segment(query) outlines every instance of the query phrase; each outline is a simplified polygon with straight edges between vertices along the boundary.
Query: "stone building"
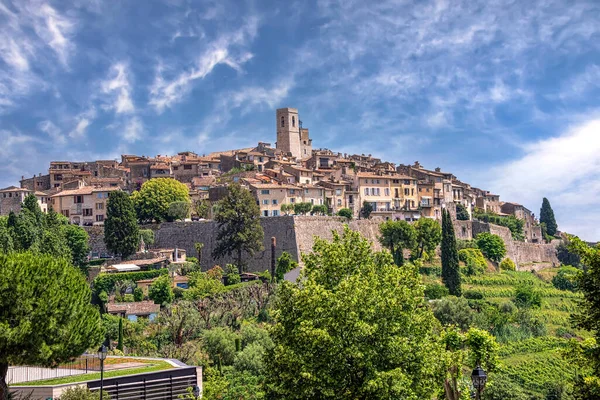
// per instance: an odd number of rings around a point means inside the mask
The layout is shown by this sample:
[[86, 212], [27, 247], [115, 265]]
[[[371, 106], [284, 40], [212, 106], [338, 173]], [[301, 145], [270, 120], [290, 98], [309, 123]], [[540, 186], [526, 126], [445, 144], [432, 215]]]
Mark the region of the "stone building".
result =
[[120, 188], [98, 188], [87, 186], [79, 189], [69, 190], [64, 190], [56, 194], [51, 196], [51, 205], [56, 212], [60, 213], [69, 219], [70, 223], [82, 226], [103, 225], [105, 219], [106, 209], [106, 204], [110, 192], [116, 190], [120, 190]]
[[276, 148], [285, 154], [289, 154], [297, 160], [306, 159], [312, 157], [312, 140], [309, 136], [309, 129], [301, 127], [301, 122], [299, 119], [297, 108], [281, 108], [276, 110], [276, 117], [277, 137]]
[[0, 215], [8, 215], [11, 211], [18, 214], [21, 210], [22, 204], [26, 196], [31, 194], [35, 194], [39, 205], [42, 212], [46, 213], [48, 209], [49, 196], [45, 192], [39, 191], [33, 191], [29, 189], [19, 188], [11, 186], [0, 190]]

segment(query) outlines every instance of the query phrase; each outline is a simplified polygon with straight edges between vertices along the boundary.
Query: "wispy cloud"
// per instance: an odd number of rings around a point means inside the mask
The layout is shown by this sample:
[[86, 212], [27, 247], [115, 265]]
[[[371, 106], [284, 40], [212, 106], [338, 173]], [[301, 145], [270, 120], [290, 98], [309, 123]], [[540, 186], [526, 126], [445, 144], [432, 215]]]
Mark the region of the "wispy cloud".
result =
[[96, 116], [96, 112], [95, 108], [92, 108], [87, 111], [78, 115], [75, 119], [77, 122], [75, 127], [69, 132], [69, 137], [73, 139], [80, 139], [84, 138], [86, 133], [87, 129], [92, 122]]
[[52, 121], [48, 120], [44, 120], [38, 124], [38, 128], [43, 132], [47, 134], [52, 141], [51, 143], [60, 144], [64, 144], [66, 141], [66, 139], [60, 128], [57, 127]]
[[122, 62], [118, 62], [111, 66], [108, 78], [101, 83], [102, 91], [110, 96], [110, 103], [105, 107], [108, 109], [113, 109], [118, 114], [125, 113], [125, 114], [134, 112], [135, 108], [131, 96], [131, 89], [128, 65]]
[[131, 143], [135, 142], [141, 139], [143, 134], [144, 128], [142, 121], [137, 117], [133, 117], [126, 122], [123, 131], [123, 138], [126, 142]]

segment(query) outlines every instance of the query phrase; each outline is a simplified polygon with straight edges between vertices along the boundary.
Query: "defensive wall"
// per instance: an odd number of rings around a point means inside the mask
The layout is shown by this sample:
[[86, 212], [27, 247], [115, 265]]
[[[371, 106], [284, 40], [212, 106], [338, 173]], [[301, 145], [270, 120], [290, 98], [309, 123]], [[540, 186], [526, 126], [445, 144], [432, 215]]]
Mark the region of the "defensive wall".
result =
[[[276, 258], [284, 251], [290, 253], [298, 261], [300, 254], [311, 251], [315, 236], [327, 239], [332, 239], [332, 231], [342, 232], [346, 219], [338, 217], [310, 216], [281, 216], [261, 218], [261, 222], [264, 232], [263, 250], [258, 252], [254, 256], [247, 259], [248, 271], [259, 272], [269, 269], [271, 253], [271, 237], [276, 237]], [[233, 258], [213, 259], [212, 252], [216, 245], [217, 223], [213, 221], [201, 221], [197, 222], [178, 222], [157, 224], [144, 226], [155, 231], [155, 248], [181, 248], [186, 250], [188, 256], [197, 257], [195, 243], [203, 243], [201, 266], [203, 271], [217, 264], [222, 266], [233, 261]], [[530, 270], [559, 264], [554, 244], [544, 244], [517, 242], [513, 241], [508, 228], [477, 221], [455, 221], [454, 226], [457, 237], [461, 239], [471, 239], [481, 232], [488, 232], [499, 235], [506, 244], [507, 254], [517, 265], [519, 269]], [[376, 250], [381, 249], [378, 239], [380, 221], [368, 220], [353, 220], [348, 223], [350, 229], [358, 231], [371, 242]], [[107, 254], [103, 239], [102, 227], [89, 227], [85, 229], [90, 233], [90, 245], [94, 254]]]

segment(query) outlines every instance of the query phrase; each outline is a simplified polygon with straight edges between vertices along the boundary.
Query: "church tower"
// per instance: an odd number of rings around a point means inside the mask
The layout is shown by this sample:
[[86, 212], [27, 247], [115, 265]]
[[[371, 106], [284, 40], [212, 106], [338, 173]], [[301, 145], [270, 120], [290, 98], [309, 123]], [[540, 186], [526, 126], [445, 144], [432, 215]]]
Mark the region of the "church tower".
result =
[[298, 159], [302, 159], [302, 154], [298, 114], [298, 110], [294, 108], [282, 108], [276, 110], [277, 138], [276, 148], [285, 153], [289, 153]]

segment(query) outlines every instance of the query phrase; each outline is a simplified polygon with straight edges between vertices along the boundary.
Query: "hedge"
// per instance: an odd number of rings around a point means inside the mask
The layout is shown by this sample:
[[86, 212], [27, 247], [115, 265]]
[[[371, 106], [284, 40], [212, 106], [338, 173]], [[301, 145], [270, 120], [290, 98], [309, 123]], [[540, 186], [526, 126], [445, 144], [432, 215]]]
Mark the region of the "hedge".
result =
[[116, 282], [123, 281], [136, 281], [155, 278], [159, 276], [168, 274], [168, 268], [161, 268], [163, 269], [136, 272], [120, 273], [101, 273], [94, 279], [93, 284], [94, 291], [97, 293], [104, 291], [109, 294], [113, 289]]

